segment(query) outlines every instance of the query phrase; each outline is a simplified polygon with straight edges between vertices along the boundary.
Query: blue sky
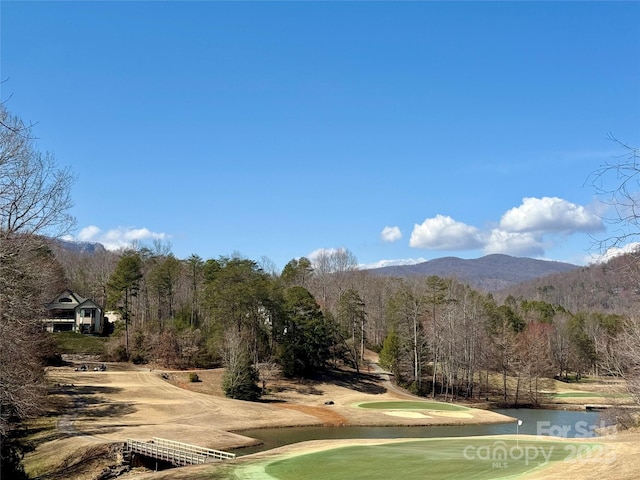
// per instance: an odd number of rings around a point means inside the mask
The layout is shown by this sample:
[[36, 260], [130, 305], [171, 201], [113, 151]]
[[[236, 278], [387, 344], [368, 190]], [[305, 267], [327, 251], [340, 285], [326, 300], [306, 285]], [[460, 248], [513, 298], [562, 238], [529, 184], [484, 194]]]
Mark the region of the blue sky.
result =
[[39, 149], [53, 151], [60, 165], [70, 167], [78, 177], [73, 190], [78, 239], [101, 242], [112, 249], [135, 240], [150, 246], [154, 239], [169, 243], [177, 258], [195, 253], [206, 259], [238, 252], [251, 259], [270, 258], [280, 269], [288, 260], [325, 249], [348, 248], [363, 265], [454, 256], [469, 258], [498, 253], [582, 263], [592, 250], [592, 236], [607, 236], [600, 216], [605, 213], [586, 180], [590, 173], [622, 151], [607, 138], [609, 133], [632, 145], [640, 145], [640, 2], [631, 2], [59, 2], [3, 1], [1, 5], [1, 97], [10, 111], [33, 123]]

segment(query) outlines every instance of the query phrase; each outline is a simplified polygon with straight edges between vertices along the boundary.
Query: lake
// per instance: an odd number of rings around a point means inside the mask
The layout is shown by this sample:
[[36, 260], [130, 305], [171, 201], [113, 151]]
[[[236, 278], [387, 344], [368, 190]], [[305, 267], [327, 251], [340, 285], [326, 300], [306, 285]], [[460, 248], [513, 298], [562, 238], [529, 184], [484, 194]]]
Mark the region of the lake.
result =
[[543, 435], [571, 438], [587, 438], [597, 436], [595, 429], [606, 425], [600, 412], [586, 411], [532, 409], [498, 409], [492, 411], [522, 420], [522, 424], [518, 426], [516, 422], [503, 424], [443, 426], [388, 426], [382, 427], [360, 426], [344, 426], [326, 427], [318, 426], [275, 428], [244, 430], [236, 433], [263, 441], [262, 445], [231, 450], [238, 455], [246, 455], [304, 441], [330, 439], [389, 438], [424, 438], [474, 436], [510, 434], [520, 434]]

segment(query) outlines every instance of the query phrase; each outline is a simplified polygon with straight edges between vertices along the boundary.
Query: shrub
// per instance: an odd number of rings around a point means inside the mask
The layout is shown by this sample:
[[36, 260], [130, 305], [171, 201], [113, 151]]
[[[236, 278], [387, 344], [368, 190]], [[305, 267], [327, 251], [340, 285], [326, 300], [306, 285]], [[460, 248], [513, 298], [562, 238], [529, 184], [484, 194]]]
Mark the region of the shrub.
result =
[[223, 382], [222, 387], [227, 397], [239, 400], [254, 401], [260, 397], [261, 390], [256, 383], [259, 379], [257, 371], [249, 362], [244, 362], [235, 369], [227, 368], [223, 376]]
[[65, 364], [60, 353], [51, 353], [44, 357], [44, 362], [45, 366], [61, 366]]
[[193, 382], [198, 382], [200, 381], [198, 375], [194, 372], [190, 372], [188, 376], [190, 382], [195, 383]]
[[419, 387], [417, 381], [416, 383], [415, 381], [410, 384], [405, 386], [405, 387], [408, 391], [414, 395], [421, 396], [426, 396], [429, 392], [430, 391], [429, 387], [426, 382], [423, 383], [421, 387]]
[[131, 360], [134, 364], [138, 365], [147, 363], [147, 360], [145, 356], [139, 353], [135, 353], [135, 354], [131, 356]]
[[127, 362], [129, 359], [125, 345], [118, 345], [107, 358], [109, 361], [122, 362]]

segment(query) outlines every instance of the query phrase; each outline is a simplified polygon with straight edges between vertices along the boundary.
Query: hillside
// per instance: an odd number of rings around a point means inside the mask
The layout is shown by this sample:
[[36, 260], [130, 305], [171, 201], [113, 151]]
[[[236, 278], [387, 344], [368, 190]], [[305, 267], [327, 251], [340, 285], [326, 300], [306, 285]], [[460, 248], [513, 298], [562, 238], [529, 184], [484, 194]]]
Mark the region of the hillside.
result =
[[494, 254], [475, 259], [462, 259], [455, 257], [446, 257], [432, 260], [414, 265], [392, 266], [368, 270], [371, 274], [394, 277], [429, 276], [434, 275], [446, 278], [454, 278], [471, 286], [476, 289], [488, 292], [494, 292], [506, 289], [520, 283], [555, 274], [572, 271], [581, 268], [575, 265], [561, 262], [539, 260], [528, 258], [515, 257], [499, 254]]
[[608, 263], [595, 264], [548, 276], [534, 279], [507, 288], [495, 294], [496, 300], [501, 301], [510, 295], [516, 298], [535, 299], [562, 306], [572, 312], [583, 311], [598, 311], [622, 314], [635, 310], [640, 302], [640, 264], [637, 258], [631, 255], [625, 255], [611, 259]]

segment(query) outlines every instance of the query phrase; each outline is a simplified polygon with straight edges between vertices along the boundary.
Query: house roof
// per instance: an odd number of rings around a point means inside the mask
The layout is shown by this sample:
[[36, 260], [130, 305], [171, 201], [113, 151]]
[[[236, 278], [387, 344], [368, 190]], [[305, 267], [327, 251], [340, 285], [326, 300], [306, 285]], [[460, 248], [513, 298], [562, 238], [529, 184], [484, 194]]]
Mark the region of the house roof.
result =
[[90, 299], [86, 299], [81, 303], [80, 303], [79, 307], [102, 308]]
[[96, 303], [73, 292], [67, 289], [61, 292], [55, 297], [53, 301], [45, 305], [45, 308], [52, 310], [74, 310], [79, 306], [84, 304], [88, 306], [100, 308]]

